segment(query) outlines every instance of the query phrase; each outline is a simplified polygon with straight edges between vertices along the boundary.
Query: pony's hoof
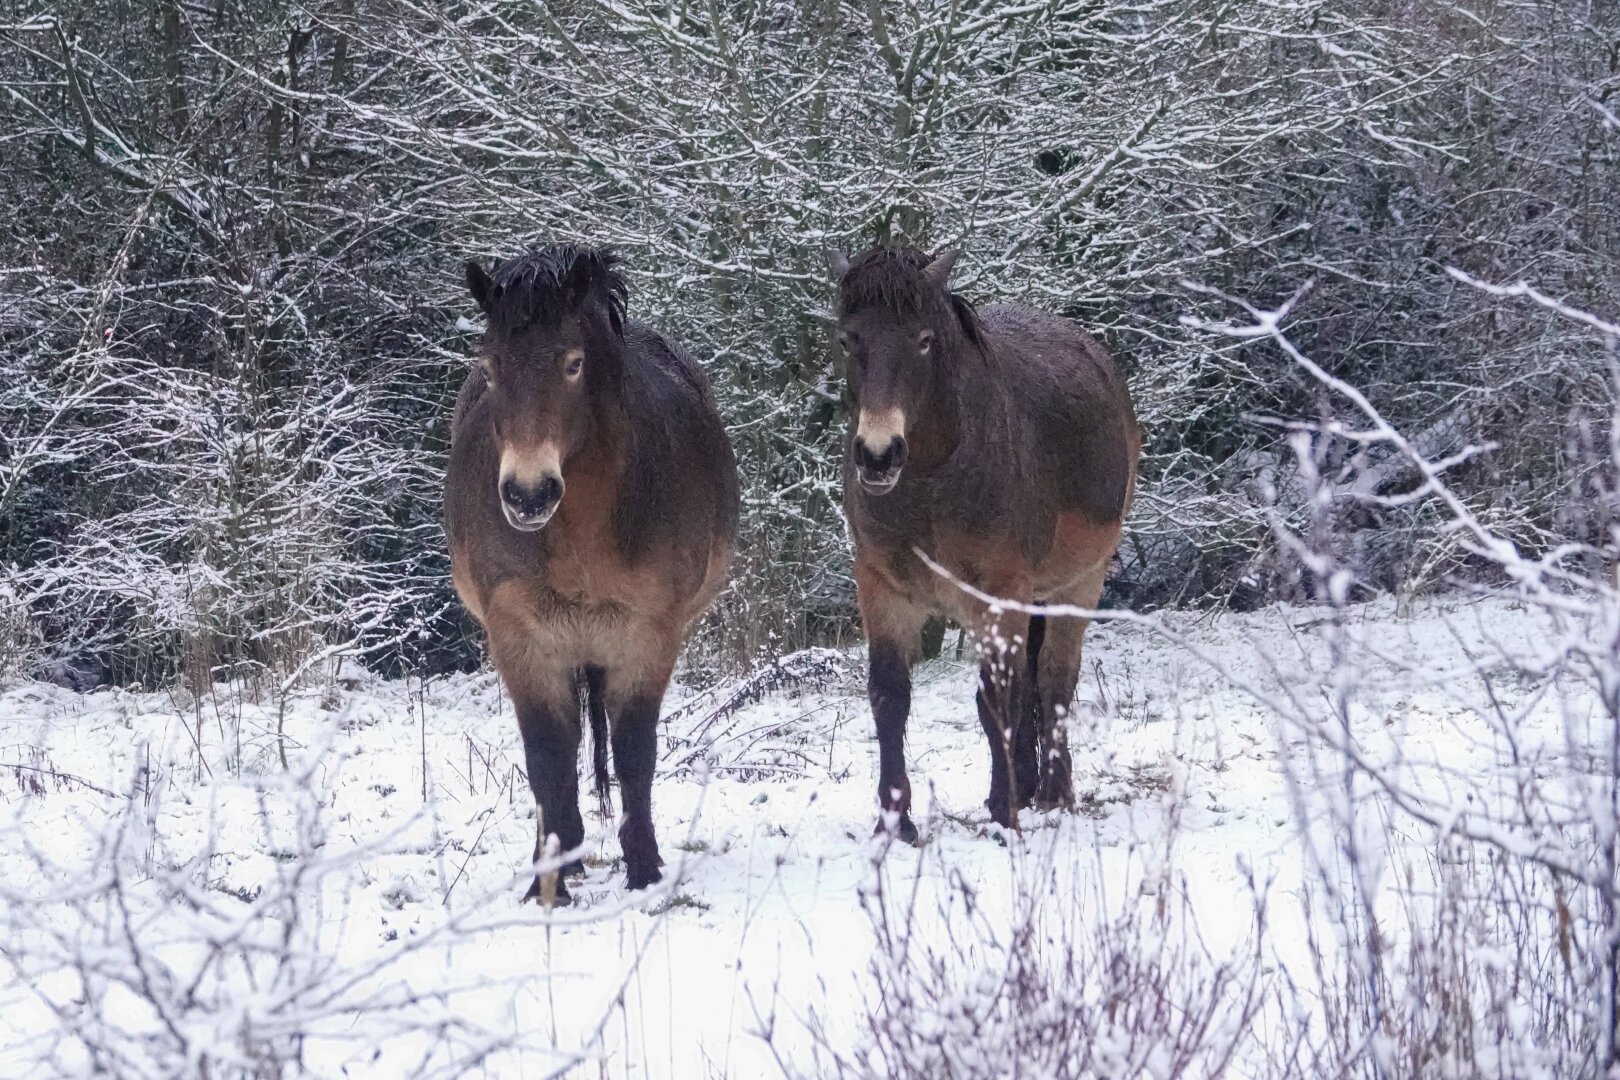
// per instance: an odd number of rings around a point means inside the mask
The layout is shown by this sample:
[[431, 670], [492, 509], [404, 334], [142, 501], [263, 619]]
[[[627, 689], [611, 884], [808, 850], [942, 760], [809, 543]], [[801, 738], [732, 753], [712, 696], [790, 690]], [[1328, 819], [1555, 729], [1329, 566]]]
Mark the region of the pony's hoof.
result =
[[662, 880], [662, 875], [659, 869], [663, 863], [650, 819], [627, 818], [619, 832], [623, 856], [627, 872], [628, 889], [635, 890], [645, 888]]
[[1005, 829], [1017, 831], [1017, 811], [1005, 797], [992, 796], [985, 801], [992, 821]]
[[880, 814], [873, 836], [891, 835], [900, 841], [911, 846], [921, 846], [919, 832], [907, 813], [901, 813], [891, 829], [890, 822], [891, 811]]
[[662, 861], [657, 859], [653, 865], [645, 867], [627, 866], [627, 887], [631, 890], [640, 890], [659, 883], [662, 879], [662, 873], [658, 868], [658, 863]]

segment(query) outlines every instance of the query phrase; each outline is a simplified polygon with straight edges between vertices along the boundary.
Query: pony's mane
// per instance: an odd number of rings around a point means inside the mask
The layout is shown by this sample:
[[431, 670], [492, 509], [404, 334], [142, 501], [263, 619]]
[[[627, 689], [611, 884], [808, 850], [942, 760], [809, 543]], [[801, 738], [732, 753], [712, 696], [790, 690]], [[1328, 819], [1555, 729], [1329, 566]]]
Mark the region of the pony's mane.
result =
[[839, 315], [848, 315], [869, 307], [881, 307], [907, 317], [918, 317], [940, 303], [956, 317], [968, 338], [976, 342], [982, 340], [977, 314], [969, 302], [948, 289], [942, 289], [925, 278], [923, 271], [935, 257], [913, 247], [898, 248], [874, 248], [852, 259], [838, 286]]
[[554, 325], [568, 315], [588, 309], [594, 301], [601, 303], [614, 334], [623, 335], [628, 287], [618, 268], [621, 259], [611, 251], [570, 244], [551, 244], [534, 247], [517, 258], [496, 265], [485, 304], [488, 325], [499, 332], [515, 332], [533, 325]]

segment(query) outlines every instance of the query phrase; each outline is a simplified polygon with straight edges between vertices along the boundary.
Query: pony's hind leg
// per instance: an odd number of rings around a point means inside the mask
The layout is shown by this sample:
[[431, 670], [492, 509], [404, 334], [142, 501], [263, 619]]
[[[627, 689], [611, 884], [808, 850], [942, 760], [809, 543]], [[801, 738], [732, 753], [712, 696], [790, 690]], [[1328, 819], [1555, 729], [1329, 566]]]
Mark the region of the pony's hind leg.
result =
[[614, 765], [619, 780], [622, 820], [619, 832], [629, 889], [642, 889], [662, 880], [660, 856], [651, 811], [651, 791], [657, 756], [657, 729], [662, 701], [675, 659], [672, 649], [669, 656], [660, 656], [646, 666], [636, 665], [606, 672], [606, 710], [609, 718]]
[[[1069, 616], [1050, 618], [1036, 667], [1039, 719], [1039, 778], [1033, 795], [1036, 809], [1072, 809], [1074, 805], [1071, 757], [1066, 738], [1066, 721], [1075, 697], [1082, 661], [1084, 636], [1090, 620]], [[1076, 606], [1094, 609], [1101, 597], [1104, 573], [1100, 570], [1082, 582], [1069, 599]]]
[[[1014, 769], [1017, 806], [1028, 807], [1035, 796], [1040, 774], [1039, 733], [1043, 730], [1041, 702], [1038, 692], [1026, 692], [1024, 706], [1019, 710], [1014, 738]], [[1027, 688], [1035, 688], [1038, 684], [1039, 662], [1044, 641], [1046, 618], [1041, 615], [1031, 615], [1026, 653]]]
[[1036, 809], [1074, 808], [1070, 753], [1067, 744], [1065, 722], [1074, 698], [1080, 669], [1082, 640], [1088, 624], [1086, 620], [1070, 617], [1058, 617], [1049, 622], [1036, 677], [1039, 700], [1039, 776], [1033, 800]]

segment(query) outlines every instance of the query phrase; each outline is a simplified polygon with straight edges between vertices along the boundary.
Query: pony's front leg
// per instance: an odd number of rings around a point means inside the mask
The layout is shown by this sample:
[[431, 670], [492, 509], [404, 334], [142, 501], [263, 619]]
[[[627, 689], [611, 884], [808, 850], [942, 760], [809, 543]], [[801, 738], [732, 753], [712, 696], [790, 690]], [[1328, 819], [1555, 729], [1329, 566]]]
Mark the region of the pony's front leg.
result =
[[[581, 736], [578, 695], [572, 671], [512, 670], [502, 666], [502, 674], [511, 695], [523, 743], [527, 775], [537, 806], [537, 835], [534, 858], [537, 863], [545, 854], [548, 837], [555, 837], [559, 852], [577, 849], [584, 841], [584, 827], [578, 804], [578, 748]], [[582, 872], [582, 864], [576, 860], [563, 867], [557, 877], [554, 897], [557, 904], [568, 904], [571, 898], [561, 877]], [[544, 895], [541, 876], [537, 874], [523, 900], [540, 900]]]
[[[533, 598], [521, 584], [508, 581], [495, 589], [485, 607], [483, 619], [492, 658], [513, 703], [523, 743], [526, 773], [537, 807], [536, 863], [545, 853], [548, 837], [555, 837], [560, 852], [574, 850], [584, 842], [584, 828], [578, 805], [578, 747], [581, 736], [580, 705], [575, 668], [557, 663], [558, 642], [544, 626], [536, 627]], [[539, 874], [523, 899], [538, 899], [544, 896]], [[554, 896], [557, 903], [570, 902], [559, 873]], [[563, 868], [562, 874], [581, 872], [582, 866], [577, 860]]]
[[651, 791], [657, 756], [657, 730], [663, 697], [673, 668], [673, 650], [658, 649], [658, 655], [641, 657], [606, 671], [607, 708], [610, 724], [614, 764], [620, 787], [620, 799], [623, 818], [619, 831], [629, 889], [641, 889], [661, 881], [661, 863], [651, 811]]
[[910, 705], [911, 677], [909, 672], [918, 655], [926, 611], [895, 590], [876, 569], [857, 559], [855, 570], [859, 603], [869, 651], [869, 697], [879, 745], [879, 770], [878, 789], [881, 812], [876, 833], [891, 831], [905, 843], [916, 844], [919, 834], [910, 816], [911, 790], [905, 764], [904, 740]]

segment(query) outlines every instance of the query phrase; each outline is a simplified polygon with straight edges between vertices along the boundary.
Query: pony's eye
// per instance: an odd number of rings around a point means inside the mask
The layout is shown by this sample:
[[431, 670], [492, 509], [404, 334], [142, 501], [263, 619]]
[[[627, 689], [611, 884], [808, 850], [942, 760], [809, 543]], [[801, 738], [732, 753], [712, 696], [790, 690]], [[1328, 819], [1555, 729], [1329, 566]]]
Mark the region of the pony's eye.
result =
[[565, 375], [571, 379], [576, 378], [581, 374], [584, 358], [583, 353], [575, 352], [568, 355], [565, 367]]
[[847, 334], [841, 333], [836, 337], [841, 350], [848, 352], [850, 348], [850, 340]]
[[918, 348], [921, 353], [926, 354], [930, 351], [934, 336], [931, 331], [922, 331], [918, 337]]

